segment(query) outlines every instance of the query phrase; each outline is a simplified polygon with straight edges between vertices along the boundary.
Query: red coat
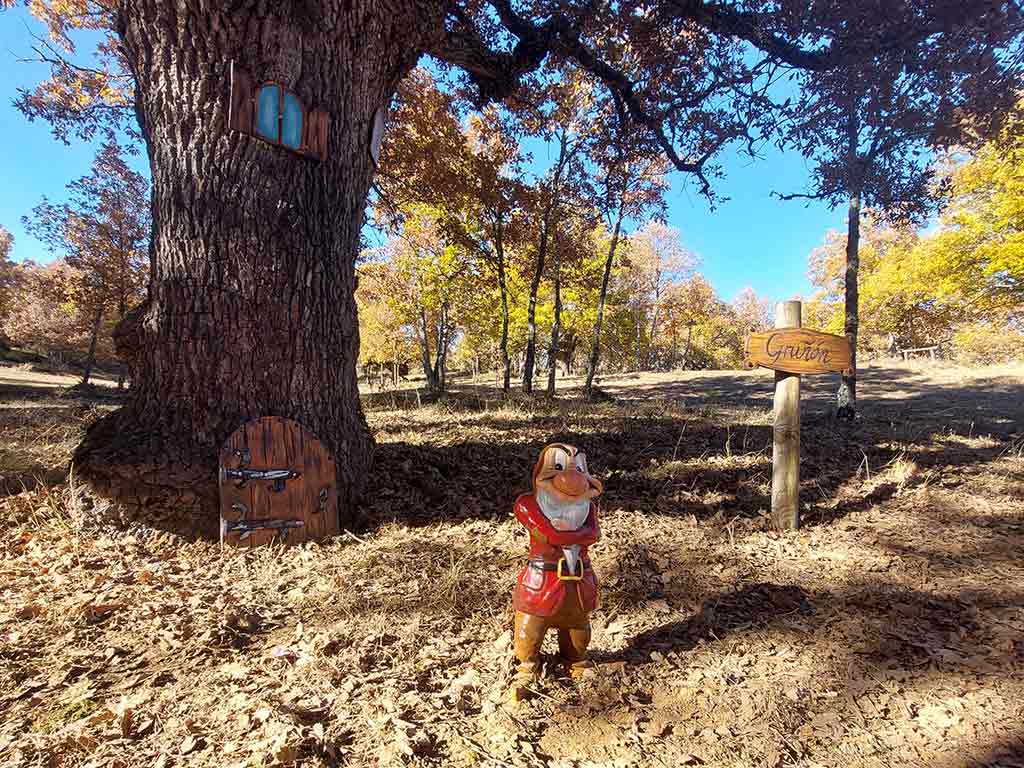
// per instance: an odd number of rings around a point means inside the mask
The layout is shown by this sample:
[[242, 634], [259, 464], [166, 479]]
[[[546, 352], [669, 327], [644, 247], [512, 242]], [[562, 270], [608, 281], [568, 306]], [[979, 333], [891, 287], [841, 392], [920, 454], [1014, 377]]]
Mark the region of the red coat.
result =
[[[558, 613], [566, 599], [578, 600], [584, 613], [592, 612], [598, 605], [598, 585], [596, 577], [589, 563], [588, 546], [600, 540], [597, 503], [591, 502], [588, 518], [580, 529], [573, 531], [557, 531], [540, 510], [533, 494], [524, 494], [518, 497], [514, 505], [514, 515], [530, 532], [530, 560], [556, 565], [564, 556], [561, 548], [576, 544], [580, 545], [579, 560], [583, 565], [582, 580], [561, 580], [556, 570], [547, 570], [528, 564], [520, 571], [513, 594], [513, 609], [527, 614], [548, 617]], [[563, 575], [580, 575], [570, 574], [563, 566]]]

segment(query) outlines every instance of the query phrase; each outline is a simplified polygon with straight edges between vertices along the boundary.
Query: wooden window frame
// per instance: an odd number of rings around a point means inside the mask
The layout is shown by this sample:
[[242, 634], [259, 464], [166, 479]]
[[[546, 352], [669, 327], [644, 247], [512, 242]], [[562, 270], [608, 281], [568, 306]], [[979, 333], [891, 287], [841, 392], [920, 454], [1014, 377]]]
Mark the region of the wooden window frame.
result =
[[[285, 149], [305, 155], [309, 154], [305, 139], [306, 131], [307, 111], [304, 104], [297, 94], [288, 90], [280, 83], [276, 81], [267, 81], [258, 85], [254, 90], [252, 98], [253, 120], [253, 135], [266, 142]], [[269, 139], [260, 133], [256, 127], [259, 121], [259, 95], [264, 88], [270, 86], [275, 86], [278, 90], [277, 129], [277, 140]], [[282, 142], [283, 130], [284, 106], [286, 93], [292, 95], [295, 99], [299, 106], [301, 116], [300, 135], [300, 147], [291, 147]]]
[[[330, 117], [324, 110], [311, 110], [295, 92], [287, 89], [279, 81], [268, 81], [256, 84], [250, 76], [232, 61], [230, 67], [231, 77], [228, 122], [229, 128], [251, 136], [263, 142], [308, 158], [324, 161], [327, 157], [327, 145]], [[278, 88], [277, 129], [275, 138], [268, 138], [259, 133], [257, 126], [259, 96], [263, 88], [269, 86]], [[300, 144], [296, 148], [283, 143], [283, 123], [286, 94], [290, 94], [298, 104], [300, 115]]]

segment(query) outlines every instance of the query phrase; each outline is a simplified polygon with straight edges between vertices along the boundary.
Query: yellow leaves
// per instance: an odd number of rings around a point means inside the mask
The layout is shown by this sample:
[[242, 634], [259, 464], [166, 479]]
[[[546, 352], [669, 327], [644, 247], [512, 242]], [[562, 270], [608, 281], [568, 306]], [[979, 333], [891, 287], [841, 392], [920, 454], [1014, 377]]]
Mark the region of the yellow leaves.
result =
[[939, 253], [934, 256], [937, 267], [935, 274], [942, 290], [948, 293], [965, 280], [987, 282], [989, 296], [1003, 306], [1009, 301], [1019, 306], [1024, 300], [1024, 140], [1019, 131], [1019, 121], [1011, 121], [1001, 138], [982, 147], [974, 156], [950, 171], [951, 199], [942, 217], [944, 228], [936, 237]]
[[51, 40], [69, 52], [74, 52], [74, 46], [69, 37], [71, 31], [87, 29], [96, 30], [112, 28], [113, 16], [109, 6], [90, 0], [31, 0], [29, 6], [30, 14], [47, 26]]
[[[993, 142], [948, 172], [951, 194], [941, 215], [939, 229], [923, 237], [910, 230], [884, 226], [868, 212], [862, 222], [860, 248], [860, 316], [862, 336], [894, 334], [903, 346], [912, 346], [948, 338], [960, 324], [974, 320], [999, 317], [1005, 323], [1005, 312], [1024, 308], [1024, 140], [1009, 133], [999, 142]], [[811, 279], [820, 287], [823, 306], [831, 308], [825, 328], [833, 332], [842, 327], [846, 237], [833, 231], [810, 258]]]

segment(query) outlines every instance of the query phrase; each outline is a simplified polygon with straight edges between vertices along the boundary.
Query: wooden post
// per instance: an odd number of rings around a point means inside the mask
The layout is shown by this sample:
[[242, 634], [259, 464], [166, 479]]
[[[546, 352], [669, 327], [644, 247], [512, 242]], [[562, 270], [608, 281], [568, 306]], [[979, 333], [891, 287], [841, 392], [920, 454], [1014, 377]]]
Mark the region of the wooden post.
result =
[[[776, 528], [784, 530], [796, 530], [799, 526], [800, 391], [800, 375], [776, 370], [775, 377], [773, 446], [772, 504], [772, 517]], [[801, 328], [801, 301], [784, 301], [776, 306], [776, 328]]]

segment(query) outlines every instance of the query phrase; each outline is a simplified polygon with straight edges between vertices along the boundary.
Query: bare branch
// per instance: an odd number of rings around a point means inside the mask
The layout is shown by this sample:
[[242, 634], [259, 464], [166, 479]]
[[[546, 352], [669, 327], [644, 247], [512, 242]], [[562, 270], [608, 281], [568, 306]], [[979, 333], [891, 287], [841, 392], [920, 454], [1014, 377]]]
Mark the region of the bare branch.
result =
[[784, 201], [799, 199], [804, 199], [809, 201], [829, 199], [830, 195], [824, 192], [810, 193], [790, 193], [786, 194], [775, 191], [771, 191], [771, 196]]

